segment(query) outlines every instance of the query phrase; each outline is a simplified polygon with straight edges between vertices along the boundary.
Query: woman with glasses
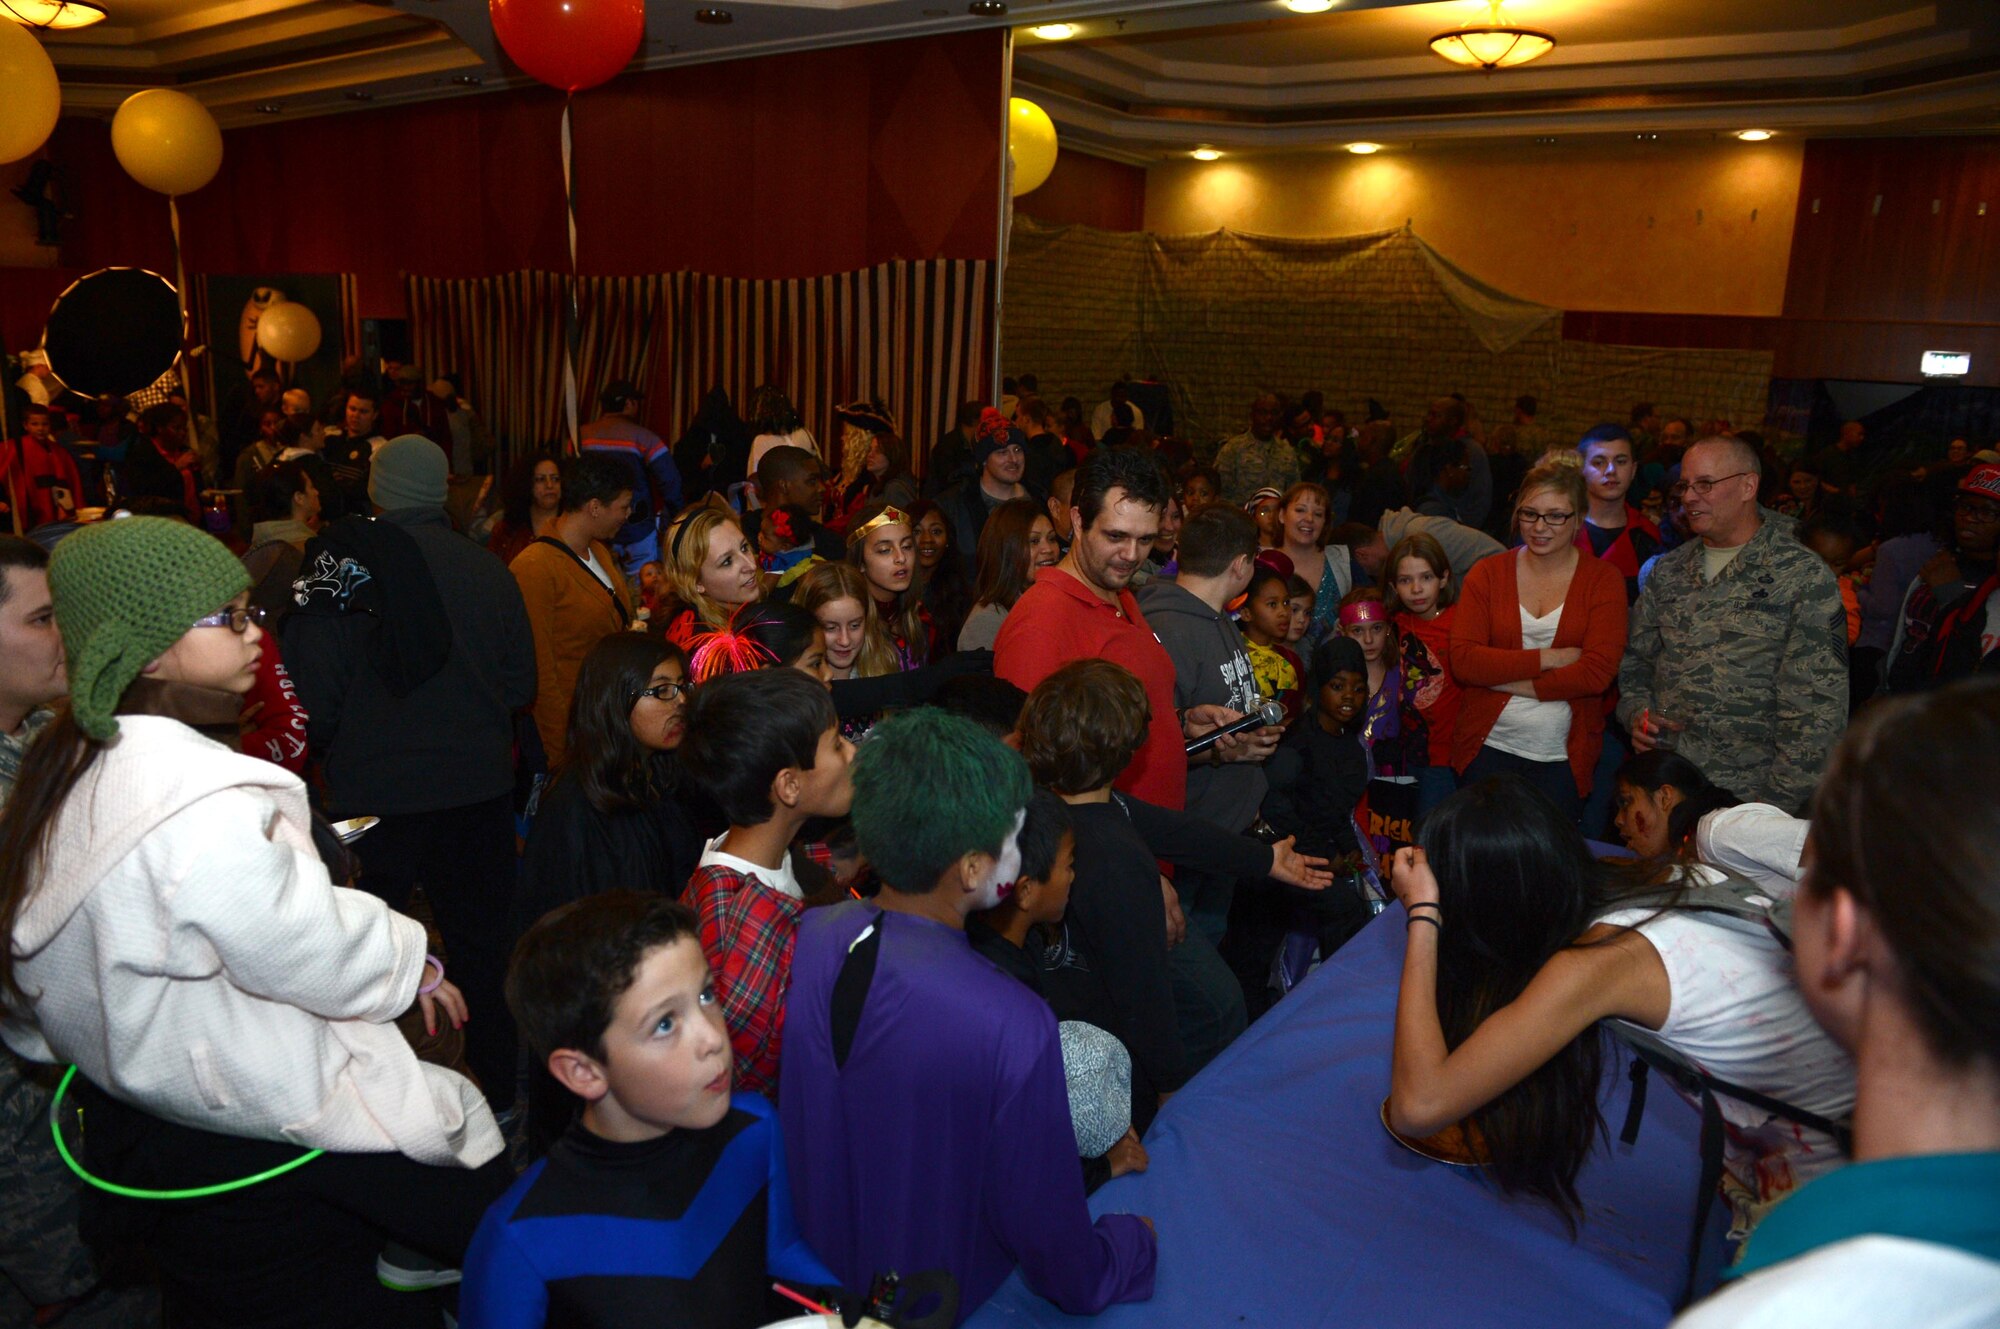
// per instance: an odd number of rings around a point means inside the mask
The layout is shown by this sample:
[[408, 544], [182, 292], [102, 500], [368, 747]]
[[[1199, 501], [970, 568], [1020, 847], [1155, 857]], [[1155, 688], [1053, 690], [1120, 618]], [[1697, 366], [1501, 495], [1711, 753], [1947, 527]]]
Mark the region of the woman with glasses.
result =
[[264, 634], [247, 609], [248, 573], [218, 541], [178, 521], [138, 517], [86, 526], [57, 545], [48, 571], [72, 701], [28, 749], [0, 826], [0, 988], [11, 1016], [0, 1029], [12, 1051], [35, 1062], [75, 1065], [57, 1121], [70, 1128], [85, 1109], [80, 1166], [123, 1187], [166, 1192], [241, 1180], [290, 1166], [282, 1180], [237, 1186], [189, 1208], [101, 1197], [108, 1226], [145, 1248], [163, 1278], [167, 1318], [176, 1324], [406, 1324], [408, 1312], [376, 1280], [375, 1258], [390, 1238], [455, 1266], [485, 1208], [511, 1181], [499, 1129], [480, 1089], [460, 1073], [421, 1061], [395, 1023], [408, 1012], [429, 1031], [468, 1019], [467, 1005], [428, 950], [424, 926], [364, 892], [334, 886], [314, 846], [306, 788], [296, 775], [208, 739], [175, 715], [236, 708], [255, 682]]
[[569, 711], [570, 742], [541, 799], [526, 845], [523, 925], [564, 903], [610, 889], [646, 888], [678, 896], [699, 859], [704, 841], [679, 797], [680, 777], [674, 754], [685, 733], [690, 678], [686, 656], [676, 644], [648, 635], [625, 632], [603, 637], [583, 660]]
[[1509, 555], [1481, 560], [1466, 577], [1451, 634], [1451, 670], [1463, 690], [1453, 743], [1453, 764], [1464, 782], [1510, 771], [1527, 779], [1570, 818], [1580, 817], [1603, 740], [1606, 696], [1615, 682], [1626, 639], [1627, 613], [1624, 578], [1609, 561], [1583, 557], [1576, 541], [1588, 501], [1583, 474], [1577, 466], [1544, 462], [1527, 472], [1513, 512], [1522, 545]]

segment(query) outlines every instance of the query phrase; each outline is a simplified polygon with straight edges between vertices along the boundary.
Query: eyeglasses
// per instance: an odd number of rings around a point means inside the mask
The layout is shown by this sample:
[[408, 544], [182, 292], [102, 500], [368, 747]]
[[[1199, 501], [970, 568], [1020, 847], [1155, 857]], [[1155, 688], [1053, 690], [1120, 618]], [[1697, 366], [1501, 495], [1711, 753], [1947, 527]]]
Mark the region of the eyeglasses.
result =
[[2000, 521], [2000, 505], [1991, 500], [1973, 495], [1962, 495], [1955, 500], [1954, 511], [1957, 516], [1975, 525], [1993, 524]]
[[1524, 525], [1559, 527], [1575, 517], [1574, 511], [1543, 512], [1530, 509], [1521, 509], [1518, 513], [1519, 522]]
[[685, 698], [691, 692], [692, 684], [685, 682], [673, 682], [669, 681], [653, 685], [634, 694], [632, 700], [635, 705], [639, 699], [646, 698], [671, 702]]
[[1741, 472], [1714, 478], [1682, 481], [1669, 488], [1668, 493], [1671, 498], [1678, 499], [1691, 492], [1698, 497], [1706, 498], [1719, 483], [1752, 474], [1751, 472]]
[[195, 628], [208, 627], [226, 627], [240, 635], [246, 631], [247, 626], [253, 623], [262, 628], [267, 624], [269, 616], [266, 610], [260, 607], [229, 607], [195, 620], [191, 626]]

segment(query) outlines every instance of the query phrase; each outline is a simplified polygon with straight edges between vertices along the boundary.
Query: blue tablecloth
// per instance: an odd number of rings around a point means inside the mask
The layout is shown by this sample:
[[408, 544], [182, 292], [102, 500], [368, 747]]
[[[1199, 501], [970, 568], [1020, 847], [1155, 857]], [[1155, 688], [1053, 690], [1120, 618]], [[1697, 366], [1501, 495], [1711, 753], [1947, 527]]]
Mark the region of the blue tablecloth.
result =
[[1565, 1326], [1656, 1328], [1668, 1322], [1683, 1279], [1698, 1170], [1699, 1115], [1661, 1082], [1653, 1085], [1636, 1145], [1617, 1143], [1628, 1097], [1627, 1055], [1607, 1055], [1605, 1114], [1613, 1140], [1595, 1152], [1579, 1180], [1588, 1215], [1574, 1242], [1552, 1209], [1503, 1195], [1476, 1171], [1428, 1162], [1393, 1141], [1380, 1123], [1406, 922], [1399, 905], [1391, 907], [1257, 1023], [1167, 1105], [1146, 1138], [1151, 1170], [1108, 1183], [1092, 1198], [1092, 1211], [1143, 1213], [1156, 1223], [1161, 1247], [1154, 1300], [1114, 1307], [1089, 1322], [1067, 1316], [1026, 1289], [1017, 1272], [969, 1322], [970, 1329], [1089, 1323], [1108, 1329], [1228, 1326], [1256, 1329]]

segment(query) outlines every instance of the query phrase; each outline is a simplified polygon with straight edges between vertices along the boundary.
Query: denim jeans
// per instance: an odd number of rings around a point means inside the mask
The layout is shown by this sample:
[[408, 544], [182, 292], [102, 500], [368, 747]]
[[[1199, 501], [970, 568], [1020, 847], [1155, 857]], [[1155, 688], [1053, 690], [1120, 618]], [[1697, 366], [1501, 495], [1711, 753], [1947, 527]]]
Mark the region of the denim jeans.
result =
[[1578, 793], [1572, 769], [1568, 762], [1537, 762], [1487, 746], [1483, 746], [1464, 772], [1461, 783], [1468, 785], [1489, 775], [1510, 774], [1520, 777], [1549, 797], [1568, 820], [1576, 822], [1582, 813], [1582, 801]]

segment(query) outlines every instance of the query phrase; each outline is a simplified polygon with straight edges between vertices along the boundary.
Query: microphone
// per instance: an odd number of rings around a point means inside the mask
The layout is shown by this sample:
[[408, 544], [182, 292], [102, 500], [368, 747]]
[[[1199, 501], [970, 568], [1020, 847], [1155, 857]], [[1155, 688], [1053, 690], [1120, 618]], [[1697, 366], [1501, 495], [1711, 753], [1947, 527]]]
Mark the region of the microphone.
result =
[[1266, 702], [1259, 710], [1200, 737], [1188, 741], [1185, 746], [1185, 755], [1192, 756], [1200, 753], [1215, 745], [1223, 737], [1263, 727], [1278, 725], [1284, 721], [1284, 708], [1280, 702], [1272, 700]]

